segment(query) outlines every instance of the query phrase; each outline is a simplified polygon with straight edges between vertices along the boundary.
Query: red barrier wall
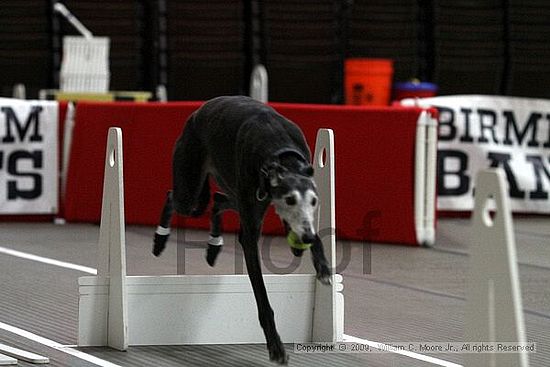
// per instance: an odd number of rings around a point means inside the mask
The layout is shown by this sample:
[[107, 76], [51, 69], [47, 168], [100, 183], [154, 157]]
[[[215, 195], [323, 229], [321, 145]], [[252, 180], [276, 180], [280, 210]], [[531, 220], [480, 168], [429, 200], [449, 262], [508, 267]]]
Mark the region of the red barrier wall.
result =
[[[336, 216], [339, 238], [407, 244], [416, 244], [414, 221], [414, 149], [417, 119], [421, 110], [416, 108], [374, 108], [339, 106], [272, 104], [275, 109], [295, 122], [301, 127], [313, 152], [316, 133], [319, 128], [332, 128], [335, 134], [336, 162]], [[104, 160], [107, 130], [113, 125], [123, 128], [125, 197], [126, 223], [156, 225], [163, 205], [166, 192], [171, 186], [171, 157], [173, 144], [181, 132], [187, 117], [202, 104], [198, 102], [155, 103], [143, 104], [121, 103], [78, 103], [68, 176], [65, 207], [66, 219], [70, 221], [98, 222], [100, 218]], [[281, 223], [273, 213], [269, 213], [264, 224], [264, 233], [281, 233]], [[196, 219], [177, 219], [178, 225], [196, 228], [208, 228], [208, 217]], [[224, 229], [237, 230], [237, 215], [229, 214], [224, 216]]]

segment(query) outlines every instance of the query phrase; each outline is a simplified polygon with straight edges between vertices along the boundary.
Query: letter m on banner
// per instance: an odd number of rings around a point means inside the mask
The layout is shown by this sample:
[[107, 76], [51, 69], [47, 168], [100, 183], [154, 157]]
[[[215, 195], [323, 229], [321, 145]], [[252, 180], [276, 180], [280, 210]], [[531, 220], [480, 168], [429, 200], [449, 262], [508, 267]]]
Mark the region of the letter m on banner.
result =
[[[6, 134], [2, 139], [2, 143], [14, 143], [17, 141], [21, 142], [25, 141], [28, 133], [32, 126], [32, 134], [29, 139], [30, 142], [42, 142], [42, 137], [40, 134], [40, 114], [43, 110], [43, 106], [32, 105], [25, 121], [23, 122], [19, 120], [17, 115], [11, 106], [2, 106], [0, 110], [5, 116], [5, 128]], [[13, 130], [17, 131], [17, 140], [13, 133]]]
[[7, 99], [0, 99], [0, 214], [53, 214], [57, 213], [58, 199], [58, 103], [53, 101], [26, 101]]

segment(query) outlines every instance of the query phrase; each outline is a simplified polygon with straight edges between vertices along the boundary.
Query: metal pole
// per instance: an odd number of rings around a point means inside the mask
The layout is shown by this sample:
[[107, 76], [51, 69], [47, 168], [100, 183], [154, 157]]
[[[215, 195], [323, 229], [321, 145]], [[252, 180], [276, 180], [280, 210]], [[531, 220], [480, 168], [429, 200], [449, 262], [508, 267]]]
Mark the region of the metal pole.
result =
[[93, 34], [66, 8], [66, 6], [58, 2], [54, 4], [54, 10], [64, 16], [67, 20], [72, 25], [88, 40], [93, 38]]

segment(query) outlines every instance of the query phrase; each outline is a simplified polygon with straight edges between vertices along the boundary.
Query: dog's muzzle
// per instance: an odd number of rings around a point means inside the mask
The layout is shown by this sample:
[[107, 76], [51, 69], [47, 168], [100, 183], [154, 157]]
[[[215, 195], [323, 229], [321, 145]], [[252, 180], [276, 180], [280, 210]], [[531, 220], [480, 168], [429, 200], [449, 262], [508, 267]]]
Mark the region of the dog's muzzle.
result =
[[311, 229], [307, 229], [303, 234], [301, 239], [302, 243], [309, 244], [313, 243], [314, 242], [316, 237], [312, 230]]

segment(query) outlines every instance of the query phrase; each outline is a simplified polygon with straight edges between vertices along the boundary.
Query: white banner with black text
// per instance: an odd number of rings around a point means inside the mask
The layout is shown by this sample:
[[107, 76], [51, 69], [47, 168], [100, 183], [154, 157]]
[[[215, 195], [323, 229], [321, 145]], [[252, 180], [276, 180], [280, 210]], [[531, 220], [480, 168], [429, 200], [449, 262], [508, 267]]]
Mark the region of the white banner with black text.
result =
[[56, 214], [58, 205], [58, 103], [54, 101], [30, 101], [0, 98], [0, 214]]
[[439, 111], [437, 174], [438, 194], [438, 210], [467, 211], [473, 210], [473, 192], [475, 185], [474, 178], [479, 170], [491, 167], [500, 167], [505, 171], [509, 186], [509, 194], [514, 212], [531, 213], [550, 213], [550, 100], [496, 96], [458, 95], [401, 101], [405, 105], [435, 106]]

